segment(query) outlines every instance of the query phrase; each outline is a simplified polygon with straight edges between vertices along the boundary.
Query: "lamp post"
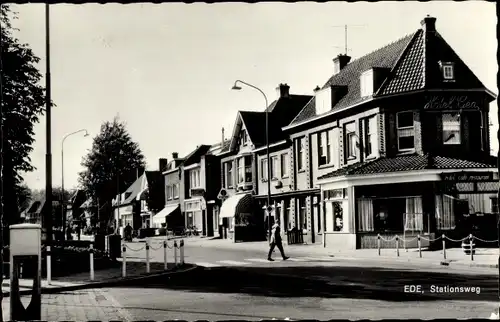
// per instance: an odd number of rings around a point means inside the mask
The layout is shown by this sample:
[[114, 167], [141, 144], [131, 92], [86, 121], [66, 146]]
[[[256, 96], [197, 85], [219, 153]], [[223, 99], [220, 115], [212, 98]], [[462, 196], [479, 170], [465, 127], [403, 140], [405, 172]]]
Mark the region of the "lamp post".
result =
[[46, 219], [46, 242], [47, 246], [51, 246], [52, 240], [52, 197], [52, 164], [51, 141], [51, 84], [50, 61], [50, 11], [49, 4], [45, 3], [45, 19], [46, 49], [46, 122], [46, 203]]
[[65, 230], [66, 222], [65, 201], [64, 192], [65, 194], [64, 183], [64, 143], [65, 141], [69, 136], [77, 134], [81, 132], [85, 132], [84, 137], [86, 137], [89, 135], [87, 130], [86, 129], [82, 129], [68, 134], [64, 136], [61, 145], [61, 191], [62, 189], [61, 196], [61, 207], [62, 215], [61, 219], [63, 234], [63, 240], [65, 239], [64, 228]]
[[271, 169], [269, 145], [269, 119], [268, 102], [267, 97], [263, 91], [259, 88], [253, 85], [240, 80], [236, 80], [231, 90], [239, 90], [243, 89], [237, 84], [240, 83], [256, 90], [260, 92], [264, 96], [265, 102], [265, 115], [266, 123], [265, 127], [266, 135], [267, 163], [267, 205], [266, 209], [268, 213], [268, 239], [270, 242], [271, 236], [271, 212], [272, 208], [270, 203], [271, 185], [271, 175], [270, 177]]

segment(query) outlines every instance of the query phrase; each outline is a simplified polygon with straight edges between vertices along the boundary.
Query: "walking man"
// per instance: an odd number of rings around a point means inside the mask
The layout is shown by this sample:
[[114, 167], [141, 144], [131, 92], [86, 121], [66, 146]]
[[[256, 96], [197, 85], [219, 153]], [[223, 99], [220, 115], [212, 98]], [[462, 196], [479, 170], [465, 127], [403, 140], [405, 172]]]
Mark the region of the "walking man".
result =
[[272, 233], [270, 241], [270, 249], [268, 255], [268, 260], [270, 261], [274, 261], [274, 259], [272, 259], [272, 254], [274, 250], [276, 246], [279, 250], [284, 261], [285, 260], [289, 259], [289, 257], [285, 256], [284, 250], [283, 248], [281, 234], [281, 230], [279, 224], [279, 220], [276, 220], [276, 221], [272, 228]]

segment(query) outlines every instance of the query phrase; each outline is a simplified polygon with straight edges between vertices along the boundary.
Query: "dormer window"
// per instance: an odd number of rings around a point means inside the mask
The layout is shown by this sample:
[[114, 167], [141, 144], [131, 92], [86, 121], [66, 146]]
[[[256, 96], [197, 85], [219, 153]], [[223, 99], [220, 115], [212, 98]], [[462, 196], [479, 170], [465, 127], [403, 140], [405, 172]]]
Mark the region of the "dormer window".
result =
[[367, 97], [373, 95], [374, 89], [373, 69], [370, 69], [370, 70], [363, 72], [360, 77], [360, 87], [361, 97]]
[[455, 79], [454, 74], [454, 64], [450, 62], [440, 62], [441, 72], [442, 70], [443, 79], [446, 81], [452, 81]]

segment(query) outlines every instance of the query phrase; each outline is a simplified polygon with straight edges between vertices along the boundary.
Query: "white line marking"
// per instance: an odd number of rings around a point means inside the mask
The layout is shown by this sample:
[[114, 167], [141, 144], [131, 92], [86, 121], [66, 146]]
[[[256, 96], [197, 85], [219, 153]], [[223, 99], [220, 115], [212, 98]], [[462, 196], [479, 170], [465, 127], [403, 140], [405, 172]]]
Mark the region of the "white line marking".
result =
[[326, 256], [324, 257], [303, 257], [303, 258], [308, 260], [311, 261], [331, 261], [334, 259], [330, 257], [326, 257]]
[[256, 262], [260, 262], [264, 263], [265, 262], [270, 262], [266, 259], [258, 258], [253, 258], [249, 259], [244, 259], [247, 261]]
[[220, 263], [225, 264], [238, 266], [239, 265], [247, 265], [250, 263], [236, 261], [228, 260], [224, 260], [222, 261], [218, 261], [218, 263]]
[[204, 267], [209, 267], [207, 268], [214, 267], [219, 267], [222, 265], [219, 265], [211, 263], [202, 262], [198, 262], [193, 264]]

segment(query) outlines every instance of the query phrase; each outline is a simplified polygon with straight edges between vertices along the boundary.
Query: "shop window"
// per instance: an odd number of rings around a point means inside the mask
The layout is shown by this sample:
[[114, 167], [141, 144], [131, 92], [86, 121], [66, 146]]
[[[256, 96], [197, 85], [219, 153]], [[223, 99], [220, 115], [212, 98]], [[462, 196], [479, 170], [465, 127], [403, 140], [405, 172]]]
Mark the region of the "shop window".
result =
[[342, 202], [330, 202], [326, 201], [325, 204], [325, 226], [326, 231], [342, 232], [344, 229], [343, 213]]
[[385, 199], [373, 199], [374, 211], [374, 225], [375, 231], [386, 232], [402, 232], [404, 225], [404, 215], [406, 211], [406, 198], [387, 198]]
[[413, 111], [406, 111], [404, 112], [400, 112], [396, 114], [397, 122], [398, 150], [401, 151], [407, 151], [415, 149], [415, 131], [414, 126]]
[[406, 197], [406, 211], [404, 217], [404, 231], [417, 232], [422, 232], [424, 228], [423, 216], [422, 201], [422, 197]]
[[359, 231], [364, 232], [370, 232], [375, 230], [374, 222], [374, 216], [373, 199], [368, 199], [361, 198], [357, 200], [358, 208], [358, 219]]
[[297, 227], [304, 230], [307, 229], [306, 212], [306, 198], [304, 197], [302, 198], [297, 199], [298, 203], [297, 202], [298, 214], [298, 221]]
[[435, 209], [436, 226], [438, 230], [447, 230], [455, 228], [455, 214], [454, 199], [446, 195], [440, 196], [442, 195], [437, 195], [435, 198], [436, 211]]
[[252, 181], [252, 156], [250, 155], [248, 156], [240, 157], [237, 162], [238, 168], [238, 184], [249, 183], [253, 182]]
[[497, 214], [499, 213], [498, 202], [498, 197], [491, 197], [490, 199], [491, 209], [491, 213]]
[[443, 113], [442, 116], [443, 140], [443, 144], [448, 145], [456, 145], [461, 143], [461, 130], [460, 113]]

